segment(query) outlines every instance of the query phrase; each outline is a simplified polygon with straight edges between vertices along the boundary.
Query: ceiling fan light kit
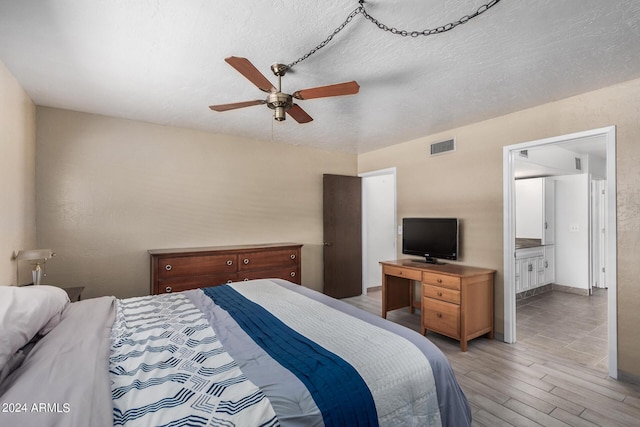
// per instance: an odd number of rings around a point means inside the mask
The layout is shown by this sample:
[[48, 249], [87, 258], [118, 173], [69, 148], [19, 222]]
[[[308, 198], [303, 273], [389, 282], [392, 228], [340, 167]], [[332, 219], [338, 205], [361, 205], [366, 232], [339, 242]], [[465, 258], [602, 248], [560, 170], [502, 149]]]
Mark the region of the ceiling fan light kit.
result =
[[285, 93], [279, 92], [268, 94], [267, 101], [267, 106], [274, 110], [274, 119], [277, 121], [284, 121], [286, 118], [286, 111], [290, 110], [293, 105], [292, 96]]
[[294, 98], [300, 100], [356, 94], [359, 92], [359, 86], [356, 81], [347, 82], [295, 91], [292, 95], [281, 91], [281, 80], [288, 70], [310, 56], [330, 42], [356, 15], [361, 14], [380, 29], [404, 37], [409, 36], [413, 37], [434, 35], [449, 31], [484, 13], [502, 0], [492, 0], [478, 8], [475, 12], [464, 16], [458, 20], [435, 28], [416, 31], [399, 30], [394, 27], [389, 27], [371, 16], [364, 8], [364, 0], [359, 0], [359, 6], [351, 12], [345, 21], [326, 39], [302, 57], [287, 65], [279, 63], [271, 64], [271, 70], [278, 79], [278, 85], [277, 90], [266, 77], [246, 58], [230, 56], [224, 60], [243, 75], [259, 89], [268, 94], [267, 99], [215, 105], [208, 107], [212, 110], [220, 112], [257, 105], [265, 104], [274, 111], [274, 120], [279, 121], [285, 121], [287, 114], [299, 123], [307, 123], [313, 120], [299, 105], [293, 102]]

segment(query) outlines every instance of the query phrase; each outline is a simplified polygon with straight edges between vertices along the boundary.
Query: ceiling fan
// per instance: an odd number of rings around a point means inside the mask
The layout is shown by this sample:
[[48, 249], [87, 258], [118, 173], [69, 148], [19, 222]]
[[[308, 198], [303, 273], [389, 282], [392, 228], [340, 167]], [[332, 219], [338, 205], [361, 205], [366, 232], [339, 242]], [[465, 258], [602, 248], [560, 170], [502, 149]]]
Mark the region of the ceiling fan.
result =
[[278, 88], [276, 89], [266, 77], [246, 58], [230, 56], [224, 60], [233, 67], [262, 91], [269, 94], [265, 100], [257, 100], [209, 106], [211, 110], [221, 112], [256, 105], [265, 104], [274, 111], [274, 120], [283, 122], [288, 114], [299, 123], [307, 123], [313, 120], [300, 106], [294, 103], [294, 98], [300, 100], [355, 94], [359, 92], [359, 85], [354, 81], [299, 90], [290, 95], [281, 91], [281, 79], [289, 69], [287, 65], [276, 63], [271, 66], [271, 70], [278, 78]]

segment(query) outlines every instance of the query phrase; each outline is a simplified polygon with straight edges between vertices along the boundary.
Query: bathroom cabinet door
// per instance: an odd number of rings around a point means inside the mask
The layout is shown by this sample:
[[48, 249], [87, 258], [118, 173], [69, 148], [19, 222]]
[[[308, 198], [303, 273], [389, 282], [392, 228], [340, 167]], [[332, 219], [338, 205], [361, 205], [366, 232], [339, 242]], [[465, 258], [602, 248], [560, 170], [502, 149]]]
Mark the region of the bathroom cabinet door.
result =
[[543, 229], [542, 238], [542, 244], [545, 245], [555, 244], [555, 180], [548, 178], [541, 178], [543, 190], [542, 193], [543, 212], [542, 225]]
[[555, 180], [552, 178], [531, 178], [527, 179], [516, 180], [516, 238], [536, 239], [540, 240], [541, 245], [555, 244]]
[[545, 266], [544, 275], [544, 283], [549, 284], [555, 282], [555, 245], [548, 245], [544, 247], [544, 268]]

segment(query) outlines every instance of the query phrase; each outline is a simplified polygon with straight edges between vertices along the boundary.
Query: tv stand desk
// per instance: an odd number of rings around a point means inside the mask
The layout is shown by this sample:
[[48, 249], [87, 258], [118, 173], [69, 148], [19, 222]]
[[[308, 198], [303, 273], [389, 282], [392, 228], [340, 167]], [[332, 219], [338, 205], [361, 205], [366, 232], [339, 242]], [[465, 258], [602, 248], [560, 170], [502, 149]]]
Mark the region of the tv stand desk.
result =
[[[429, 330], [460, 340], [461, 351], [467, 351], [467, 341], [486, 334], [492, 340], [494, 332], [494, 282], [495, 270], [454, 264], [430, 264], [410, 259], [380, 262], [382, 269], [382, 317], [386, 319], [387, 311], [408, 307], [411, 314], [417, 306], [421, 311], [421, 331], [423, 335]], [[421, 282], [422, 295], [416, 302], [413, 280]]]

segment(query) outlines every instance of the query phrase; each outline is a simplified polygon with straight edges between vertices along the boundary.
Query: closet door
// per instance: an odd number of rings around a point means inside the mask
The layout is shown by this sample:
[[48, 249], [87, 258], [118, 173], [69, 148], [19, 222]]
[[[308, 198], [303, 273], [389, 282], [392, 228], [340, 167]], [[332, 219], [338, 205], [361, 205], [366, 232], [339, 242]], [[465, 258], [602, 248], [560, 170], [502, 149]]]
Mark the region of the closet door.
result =
[[354, 176], [345, 176], [324, 174], [323, 179], [323, 219], [324, 241], [324, 293], [335, 298], [341, 298], [362, 295], [362, 235], [361, 178]]

